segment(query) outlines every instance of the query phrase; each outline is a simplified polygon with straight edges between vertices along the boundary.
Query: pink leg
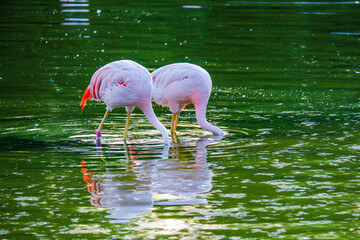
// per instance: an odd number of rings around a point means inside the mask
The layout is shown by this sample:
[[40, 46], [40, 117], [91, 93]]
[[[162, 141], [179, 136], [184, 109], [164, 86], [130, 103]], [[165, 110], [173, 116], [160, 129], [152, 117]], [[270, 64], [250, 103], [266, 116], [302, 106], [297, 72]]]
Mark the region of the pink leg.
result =
[[101, 138], [102, 137], [101, 132], [97, 130], [96, 133], [97, 138]]

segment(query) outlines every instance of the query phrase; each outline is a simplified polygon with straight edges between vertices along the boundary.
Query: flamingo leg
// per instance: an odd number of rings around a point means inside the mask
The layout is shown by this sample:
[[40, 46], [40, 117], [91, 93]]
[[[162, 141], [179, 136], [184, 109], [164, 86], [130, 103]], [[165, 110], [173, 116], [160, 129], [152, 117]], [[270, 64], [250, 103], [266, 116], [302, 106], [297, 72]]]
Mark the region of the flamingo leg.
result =
[[174, 142], [175, 143], [179, 143], [179, 139], [176, 133], [177, 132], [175, 132], [171, 134], [171, 137]]
[[125, 128], [124, 137], [124, 141], [126, 139], [129, 125], [130, 121], [131, 112], [130, 111], [127, 115], [126, 123]]
[[96, 132], [97, 137], [100, 138], [101, 138], [101, 129], [110, 111], [111, 110], [107, 110], [105, 113], [105, 114]]
[[175, 132], [177, 128], [179, 118], [180, 114], [180, 112], [177, 112], [176, 115], [174, 127], [173, 131]]
[[175, 121], [175, 113], [172, 113], [171, 128], [171, 134], [175, 133], [174, 132], [174, 127], [175, 123], [174, 125]]

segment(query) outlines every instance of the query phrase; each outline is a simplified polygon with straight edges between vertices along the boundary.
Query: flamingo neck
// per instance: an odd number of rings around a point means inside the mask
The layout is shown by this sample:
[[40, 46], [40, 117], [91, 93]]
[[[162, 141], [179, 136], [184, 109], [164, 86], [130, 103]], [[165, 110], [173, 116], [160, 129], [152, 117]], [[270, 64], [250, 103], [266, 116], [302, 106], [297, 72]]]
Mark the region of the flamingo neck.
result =
[[165, 145], [168, 145], [169, 143], [169, 139], [167, 130], [164, 126], [158, 119], [155, 114], [151, 105], [151, 104], [150, 100], [149, 103], [145, 105], [141, 106], [138, 106], [143, 112], [149, 121], [162, 135], [163, 140]]
[[224, 135], [224, 132], [219, 128], [215, 126], [210, 124], [206, 119], [206, 109], [207, 103], [201, 103], [199, 104], [195, 104], [196, 116], [198, 123], [204, 130], [212, 132], [219, 135]]

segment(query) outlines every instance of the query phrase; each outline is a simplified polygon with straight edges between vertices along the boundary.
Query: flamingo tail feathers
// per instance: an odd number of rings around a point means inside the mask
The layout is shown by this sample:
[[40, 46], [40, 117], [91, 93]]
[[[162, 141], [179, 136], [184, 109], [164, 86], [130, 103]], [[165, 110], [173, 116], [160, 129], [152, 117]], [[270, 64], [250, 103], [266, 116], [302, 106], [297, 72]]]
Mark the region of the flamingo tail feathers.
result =
[[90, 92], [90, 88], [87, 88], [84, 93], [81, 100], [80, 105], [81, 107], [82, 105], [81, 112], [82, 115], [83, 109], [85, 107], [86, 103], [86, 101], [91, 99], [92, 97], [91, 93]]

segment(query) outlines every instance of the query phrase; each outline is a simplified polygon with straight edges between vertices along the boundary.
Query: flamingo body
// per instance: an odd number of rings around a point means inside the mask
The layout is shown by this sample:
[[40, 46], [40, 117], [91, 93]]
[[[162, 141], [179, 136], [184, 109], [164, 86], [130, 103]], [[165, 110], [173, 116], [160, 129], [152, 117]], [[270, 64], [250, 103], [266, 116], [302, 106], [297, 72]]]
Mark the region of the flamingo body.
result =
[[147, 101], [151, 96], [151, 91], [149, 91], [152, 87], [151, 81], [149, 81], [150, 74], [146, 68], [130, 60], [122, 60], [109, 63], [97, 70], [92, 77], [88, 88], [92, 99], [99, 101], [103, 101], [110, 110], [120, 107], [131, 106], [137, 106], [139, 107]]
[[158, 120], [151, 106], [151, 98], [153, 85], [151, 80], [151, 76], [149, 72], [146, 68], [135, 62], [130, 60], [121, 60], [109, 63], [97, 70], [92, 77], [89, 85], [84, 92], [80, 105], [83, 109], [87, 100], [93, 99], [91, 100], [103, 101], [107, 107], [107, 111], [97, 132], [97, 136], [100, 137], [101, 135], [100, 131], [103, 123], [109, 111], [115, 108], [122, 107], [126, 107], [128, 114], [128, 119], [124, 137], [125, 139], [127, 130], [130, 114], [134, 109], [136, 107], [140, 108], [154, 127], [161, 132], [165, 143], [168, 144], [169, 141], [166, 129]]
[[[199, 66], [188, 63], [176, 63], [167, 65], [155, 70], [151, 74], [154, 86], [153, 90], [152, 99], [155, 102], [160, 105], [169, 107], [173, 115], [174, 120], [174, 114], [179, 114], [187, 104], [194, 104], [196, 112], [196, 117], [199, 124], [204, 130], [210, 131], [216, 134], [222, 135], [224, 134], [221, 129], [208, 123], [206, 119], [206, 109], [211, 92], [212, 86], [211, 78], [208, 72]], [[175, 131], [177, 123], [175, 123]]]

